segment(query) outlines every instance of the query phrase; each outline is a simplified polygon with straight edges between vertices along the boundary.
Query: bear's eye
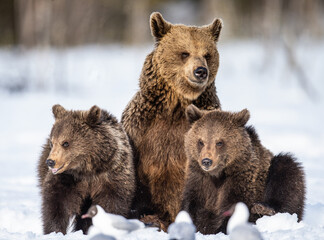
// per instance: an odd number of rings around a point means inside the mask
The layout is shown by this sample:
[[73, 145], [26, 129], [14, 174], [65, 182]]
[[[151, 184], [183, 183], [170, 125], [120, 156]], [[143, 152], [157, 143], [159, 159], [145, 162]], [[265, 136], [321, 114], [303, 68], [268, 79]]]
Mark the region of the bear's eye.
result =
[[183, 60], [189, 57], [190, 54], [187, 52], [182, 52], [181, 55], [182, 60]]
[[222, 142], [224, 141], [218, 141], [216, 144], [217, 147], [222, 147], [224, 143]]
[[204, 143], [200, 138], [198, 141], [198, 146], [200, 147], [204, 147]]
[[211, 59], [211, 55], [208, 53], [204, 55], [204, 57], [207, 61]]
[[67, 142], [65, 142], [61, 145], [65, 148], [69, 147], [69, 143]]

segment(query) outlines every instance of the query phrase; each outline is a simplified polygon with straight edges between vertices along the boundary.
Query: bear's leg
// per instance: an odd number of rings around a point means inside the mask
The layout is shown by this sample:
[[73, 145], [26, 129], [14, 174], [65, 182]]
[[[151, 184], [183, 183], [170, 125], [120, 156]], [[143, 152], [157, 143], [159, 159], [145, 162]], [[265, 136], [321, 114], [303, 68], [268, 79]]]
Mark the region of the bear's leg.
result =
[[288, 154], [282, 154], [274, 156], [271, 162], [268, 175], [265, 192], [265, 199], [264, 203], [268, 206], [274, 209], [275, 212], [287, 212], [291, 214], [296, 213], [298, 216], [299, 221], [302, 220], [304, 207], [305, 195], [305, 181], [304, 172], [302, 166], [295, 159], [292, 155]]
[[137, 179], [138, 179], [136, 189], [131, 208], [131, 212], [130, 213], [129, 218], [136, 218], [138, 219], [143, 218], [147, 215], [154, 215], [154, 209], [151, 205], [152, 200], [150, 199], [152, 198], [150, 193], [149, 188], [139, 181], [139, 180], [138, 176]]
[[193, 221], [196, 225], [197, 231], [199, 231], [203, 234], [216, 234], [220, 232], [221, 232], [225, 233], [228, 220], [228, 218], [224, 217], [223, 214], [217, 214], [213, 211], [208, 210], [203, 208], [199, 209], [197, 209], [195, 221]]
[[51, 175], [46, 178], [43, 186], [42, 195], [42, 206], [43, 228], [44, 234], [48, 234], [52, 232], [61, 232], [65, 235], [69, 222], [70, 218], [79, 213], [82, 202], [82, 198], [76, 190], [75, 184], [72, 176], [62, 174], [58, 175]]
[[128, 216], [130, 211], [131, 199], [123, 190], [120, 186], [107, 186], [107, 185], [102, 187], [102, 189], [99, 194], [93, 197], [93, 204], [99, 205], [107, 212], [114, 214], [122, 215], [122, 216], [126, 217]]
[[[160, 173], [156, 173], [156, 175], [152, 177], [149, 184], [150, 185], [150, 189], [152, 196], [152, 202], [155, 207], [156, 213], [162, 221], [166, 222], [169, 226], [175, 219], [181, 207], [181, 203], [182, 199], [181, 198], [184, 187], [184, 176], [183, 172], [177, 173], [172, 173], [172, 170], [165, 170], [164, 175], [160, 175]], [[174, 170], [175, 172], [178, 170]]]
[[[215, 234], [219, 232], [224, 232], [225, 234], [227, 222], [228, 221], [226, 217], [224, 217], [222, 213], [226, 210], [220, 210], [221, 214], [216, 214], [216, 209], [215, 212], [205, 209], [205, 204], [206, 200], [197, 198], [199, 196], [200, 188], [200, 184], [190, 182], [190, 183], [186, 185], [184, 192], [181, 206], [181, 210], [187, 211], [192, 219], [193, 222], [196, 226], [197, 230], [203, 234]], [[228, 207], [222, 207], [222, 209], [229, 209]]]
[[74, 229], [74, 231], [82, 230], [83, 233], [87, 235], [89, 227], [92, 225], [92, 220], [93, 219], [89, 218], [82, 219], [82, 215], [87, 213], [88, 209], [90, 208], [92, 204], [92, 200], [88, 197], [83, 201], [81, 208], [80, 214], [76, 215]]
[[196, 214], [198, 209], [203, 207], [203, 205], [202, 205], [197, 197], [198, 196], [199, 196], [197, 191], [195, 188], [199, 185], [195, 184], [186, 184], [182, 198], [181, 208], [180, 209], [185, 211], [188, 212], [194, 223], [197, 217], [197, 215]]

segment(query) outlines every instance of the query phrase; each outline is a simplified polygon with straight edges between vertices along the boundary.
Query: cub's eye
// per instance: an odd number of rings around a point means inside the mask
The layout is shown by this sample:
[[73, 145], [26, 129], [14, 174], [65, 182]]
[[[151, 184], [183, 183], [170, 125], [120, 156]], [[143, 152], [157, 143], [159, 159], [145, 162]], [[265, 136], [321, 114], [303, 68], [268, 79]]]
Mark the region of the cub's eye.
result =
[[181, 57], [183, 60], [189, 57], [190, 54], [187, 52], [182, 52], [181, 55]]
[[207, 61], [211, 59], [211, 56], [208, 52], [204, 57]]
[[222, 147], [224, 143], [222, 142], [224, 141], [218, 141], [216, 144], [217, 147]]
[[204, 147], [204, 143], [200, 138], [198, 141], [198, 146], [200, 147]]
[[65, 142], [61, 145], [65, 148], [69, 147], [69, 143], [67, 142]]

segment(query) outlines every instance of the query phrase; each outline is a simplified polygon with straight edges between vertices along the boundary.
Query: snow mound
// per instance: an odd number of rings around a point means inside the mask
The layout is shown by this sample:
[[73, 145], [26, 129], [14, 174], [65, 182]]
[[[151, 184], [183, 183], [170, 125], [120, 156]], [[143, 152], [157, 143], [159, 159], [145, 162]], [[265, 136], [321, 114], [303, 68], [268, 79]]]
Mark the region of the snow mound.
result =
[[256, 225], [259, 231], [264, 232], [273, 232], [283, 230], [294, 230], [305, 227], [303, 222], [298, 222], [297, 220], [297, 216], [296, 214], [282, 213], [278, 213], [273, 216], [265, 216], [261, 218], [256, 221]]

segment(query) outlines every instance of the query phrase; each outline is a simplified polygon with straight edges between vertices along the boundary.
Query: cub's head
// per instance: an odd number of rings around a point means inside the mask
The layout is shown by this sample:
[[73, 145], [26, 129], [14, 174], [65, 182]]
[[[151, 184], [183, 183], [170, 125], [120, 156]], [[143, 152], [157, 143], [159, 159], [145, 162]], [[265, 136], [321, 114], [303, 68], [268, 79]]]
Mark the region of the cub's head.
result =
[[227, 112], [218, 110], [208, 111], [199, 110], [195, 105], [189, 105], [186, 110], [186, 116], [191, 125], [191, 129], [187, 133], [185, 137], [185, 148], [188, 160], [194, 164], [194, 166], [198, 166], [204, 171], [217, 177], [221, 175], [227, 167], [231, 166], [233, 162], [241, 157], [251, 146], [251, 141], [245, 129], [245, 125], [250, 117], [249, 111], [245, 109], [236, 113]]
[[219, 64], [219, 55], [216, 46], [222, 27], [222, 20], [216, 19], [209, 25], [199, 27], [182, 25], [178, 24], [174, 25], [164, 20], [160, 13], [156, 12], [151, 14], [150, 21], [151, 30], [156, 42], [156, 47], [154, 53], [153, 60], [158, 66], [160, 75], [166, 80], [168, 84], [173, 90], [186, 99], [191, 100], [197, 99], [201, 93], [205, 90], [207, 86], [214, 83]]
[[[94, 106], [88, 111], [68, 111], [59, 105], [54, 105], [52, 109], [55, 118], [55, 122], [52, 128], [48, 143], [51, 149], [50, 153], [46, 161], [47, 165], [53, 174], [59, 174], [69, 170], [80, 171], [84, 172], [93, 170], [96, 167], [100, 167], [100, 160], [98, 161], [103, 153], [103, 149], [106, 149], [104, 153], [106, 157], [115, 152], [114, 145], [114, 140], [108, 134], [104, 123], [111, 117], [106, 111], [102, 110], [98, 107]], [[111, 118], [111, 122], [116, 122], [115, 118]]]

